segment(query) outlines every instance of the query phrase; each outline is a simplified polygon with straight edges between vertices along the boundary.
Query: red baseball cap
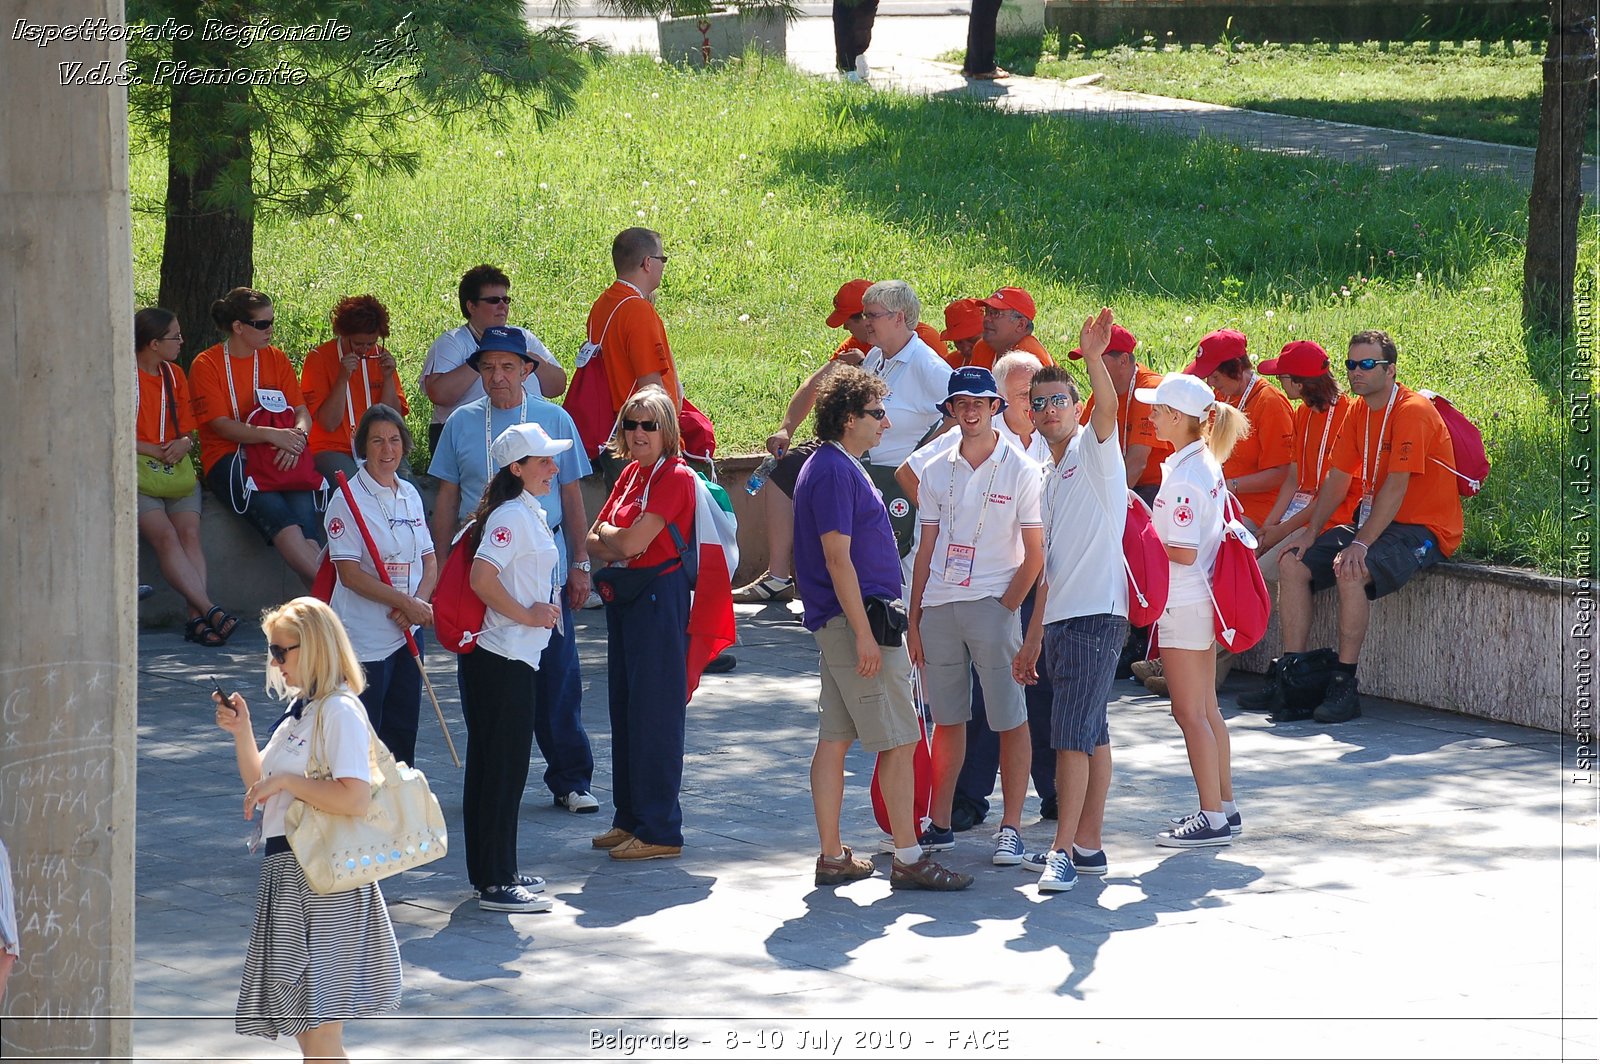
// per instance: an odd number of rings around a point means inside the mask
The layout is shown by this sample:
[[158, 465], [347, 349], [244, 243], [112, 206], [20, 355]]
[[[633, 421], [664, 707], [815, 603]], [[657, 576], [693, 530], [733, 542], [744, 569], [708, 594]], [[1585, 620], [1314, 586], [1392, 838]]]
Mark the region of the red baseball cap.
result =
[[834, 298], [834, 311], [826, 318], [826, 325], [830, 328], [838, 328], [844, 325], [848, 319], [864, 310], [863, 295], [873, 282], [859, 278], [848, 281], [840, 287]]
[[[1111, 331], [1111, 338], [1106, 351], [1110, 352], [1131, 353], [1136, 349], [1139, 341], [1126, 329], [1119, 325], [1113, 324]], [[1083, 357], [1081, 348], [1074, 348], [1069, 354], [1069, 358], [1080, 361]]]
[[944, 314], [946, 328], [939, 334], [942, 341], [955, 341], [976, 338], [982, 334], [982, 305], [978, 299], [964, 298], [952, 301], [945, 309]]
[[1247, 340], [1244, 334], [1236, 330], [1222, 329], [1210, 333], [1199, 342], [1197, 357], [1181, 372], [1204, 379], [1214, 373], [1221, 364], [1247, 355]]
[[1031, 322], [1036, 318], [1036, 308], [1033, 298], [1025, 290], [1015, 287], [1001, 287], [989, 298], [979, 301], [981, 305], [998, 309], [1012, 310], [1021, 314]]
[[1277, 357], [1261, 362], [1257, 372], [1267, 376], [1292, 376], [1317, 377], [1327, 372], [1330, 364], [1330, 357], [1322, 346], [1313, 341], [1299, 340], [1285, 344]]

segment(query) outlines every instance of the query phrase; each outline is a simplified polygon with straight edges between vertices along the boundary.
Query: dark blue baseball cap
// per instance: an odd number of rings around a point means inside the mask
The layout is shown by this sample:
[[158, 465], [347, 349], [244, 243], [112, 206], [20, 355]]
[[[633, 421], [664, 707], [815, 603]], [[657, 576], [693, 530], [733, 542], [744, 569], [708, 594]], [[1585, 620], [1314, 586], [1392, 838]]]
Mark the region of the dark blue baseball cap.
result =
[[949, 400], [962, 395], [995, 399], [1001, 401], [997, 413], [1005, 410], [1007, 404], [999, 393], [992, 373], [987, 369], [976, 366], [967, 366], [954, 371], [949, 378], [947, 399], [937, 407], [941, 413], [952, 417]]
[[525, 335], [520, 328], [507, 326], [493, 326], [484, 330], [476, 350], [468, 357], [467, 362], [474, 370], [478, 369], [479, 357], [482, 353], [493, 351], [514, 353], [527, 362], [537, 361], [528, 353]]

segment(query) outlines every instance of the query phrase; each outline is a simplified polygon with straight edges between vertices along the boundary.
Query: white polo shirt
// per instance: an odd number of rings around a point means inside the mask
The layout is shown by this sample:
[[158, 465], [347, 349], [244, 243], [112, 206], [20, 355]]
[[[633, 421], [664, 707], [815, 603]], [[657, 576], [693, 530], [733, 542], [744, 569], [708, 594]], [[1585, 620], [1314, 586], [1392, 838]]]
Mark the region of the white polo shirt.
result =
[[[494, 509], [486, 520], [476, 557], [497, 567], [502, 585], [521, 606], [530, 607], [536, 603], [554, 603], [561, 584], [556, 580], [559, 551], [537, 498], [526, 492]], [[484, 631], [477, 644], [505, 658], [521, 661], [537, 669], [541, 656], [550, 639], [552, 629], [523, 625], [488, 607], [485, 614]]]
[[914, 333], [909, 342], [892, 358], [886, 359], [880, 347], [871, 348], [860, 368], [884, 380], [890, 390], [882, 401], [891, 424], [878, 444], [866, 454], [869, 464], [894, 468], [906, 460], [923, 436], [944, 418], [937, 408], [947, 399], [951, 368]]
[[[477, 349], [479, 340], [474, 337], [469, 326], [464, 324], [443, 334], [429, 347], [418, 381], [419, 388], [427, 395], [423, 382], [428, 375], [448, 372], [464, 364]], [[458, 407], [482, 398], [485, 394], [481, 379], [475, 380], [455, 404], [434, 404], [431, 424], [442, 425]], [[536, 359], [559, 365], [557, 361], [541, 341], [527, 329], [513, 326], [523, 333], [530, 354]], [[534, 373], [530, 373], [524, 381], [524, 390], [533, 398], [542, 398], [540, 385]]]
[[1210, 601], [1210, 582], [1223, 531], [1222, 498], [1225, 487], [1222, 469], [1203, 442], [1197, 440], [1162, 461], [1163, 478], [1152, 513], [1152, 523], [1162, 543], [1168, 546], [1195, 548], [1197, 552], [1195, 563], [1188, 565], [1171, 562], [1168, 606], [1178, 606]]
[[[288, 717], [276, 727], [262, 751], [261, 768], [263, 778], [275, 775], [305, 775], [319, 715], [326, 715], [318, 760], [327, 766], [334, 779], [350, 778], [370, 782], [370, 745], [368, 717], [362, 703], [347, 687], [343, 687], [327, 698], [308, 703], [299, 719]], [[295, 799], [286, 789], [267, 798], [262, 807], [262, 833], [264, 838], [285, 835], [285, 814]]]
[[1001, 437], [1026, 456], [1042, 466], [1050, 462], [1049, 444], [1037, 430], [1032, 432], [1030, 442], [1025, 445], [1019, 435], [1012, 431], [1002, 415], [997, 415], [993, 420], [993, 426], [1000, 433]]
[[[350, 480], [352, 495], [395, 588], [414, 597], [422, 578], [423, 558], [435, 552], [422, 501], [414, 485], [397, 478], [398, 488], [392, 491], [379, 484], [362, 469]], [[352, 591], [341, 582], [336, 584], [330, 604], [344, 625], [359, 661], [366, 662], [382, 661], [405, 644], [401, 628], [389, 618], [390, 607]], [[330, 559], [358, 561], [364, 573], [378, 579], [377, 567], [369, 555], [342, 492], [334, 492], [324, 517]]]
[[1116, 431], [1102, 443], [1089, 425], [1077, 431], [1059, 464], [1046, 459], [1041, 504], [1045, 524], [1047, 596], [1044, 623], [1103, 614], [1128, 616], [1128, 596], [1122, 541], [1127, 512], [1125, 466]]
[[959, 445], [943, 452], [928, 464], [920, 481], [918, 513], [924, 537], [937, 527], [930, 573], [922, 595], [924, 608], [948, 603], [1002, 597], [1024, 558], [1021, 529], [1040, 526], [1041, 467], [999, 437], [992, 455], [975, 469], [961, 455]]

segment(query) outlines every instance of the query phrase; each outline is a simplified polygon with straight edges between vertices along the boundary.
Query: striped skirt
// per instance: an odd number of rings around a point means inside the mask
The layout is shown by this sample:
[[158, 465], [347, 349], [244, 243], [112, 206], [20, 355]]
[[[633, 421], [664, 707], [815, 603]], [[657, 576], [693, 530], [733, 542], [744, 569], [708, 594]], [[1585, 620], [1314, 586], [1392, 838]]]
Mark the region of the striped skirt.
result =
[[268, 1038], [297, 1035], [328, 1022], [341, 1022], [397, 1009], [401, 994], [401, 958], [385, 903], [377, 883], [325, 896], [312, 892], [293, 852], [278, 852], [264, 858], [255, 914], [236, 1011], [236, 1032]]

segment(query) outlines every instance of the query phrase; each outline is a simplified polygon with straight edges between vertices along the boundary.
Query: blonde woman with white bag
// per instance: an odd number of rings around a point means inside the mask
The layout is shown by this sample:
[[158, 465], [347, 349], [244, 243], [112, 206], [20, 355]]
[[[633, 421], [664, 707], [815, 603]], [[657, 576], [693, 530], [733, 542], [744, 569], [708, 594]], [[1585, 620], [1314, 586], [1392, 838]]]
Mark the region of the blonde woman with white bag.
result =
[[[233, 735], [240, 776], [247, 786], [242, 814], [249, 821], [260, 808], [265, 857], [234, 1025], [239, 1033], [264, 1037], [295, 1036], [305, 1059], [344, 1059], [343, 1022], [390, 1011], [400, 1005], [401, 959], [384, 900], [376, 882], [331, 894], [314, 894], [286, 837], [285, 816], [295, 799], [331, 814], [363, 816], [371, 800], [369, 725], [359, 696], [366, 679], [338, 616], [322, 601], [302, 596], [266, 614], [261, 625], [268, 641], [267, 689], [274, 695], [294, 697], [293, 707], [274, 724], [265, 747], [257, 748], [247, 704], [239, 694], [214, 693], [217, 725]], [[305, 771], [320, 717], [319, 761], [329, 768], [332, 778], [309, 779]]]

